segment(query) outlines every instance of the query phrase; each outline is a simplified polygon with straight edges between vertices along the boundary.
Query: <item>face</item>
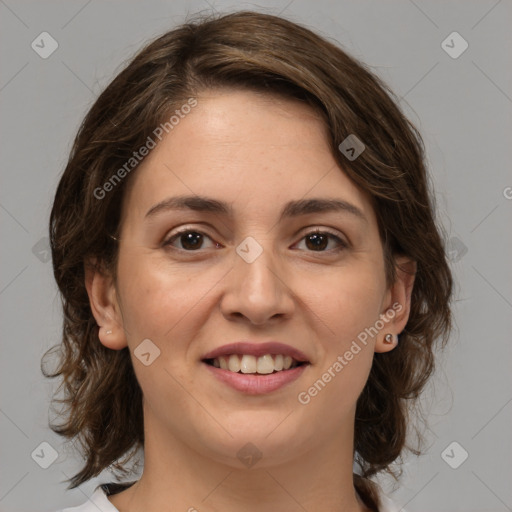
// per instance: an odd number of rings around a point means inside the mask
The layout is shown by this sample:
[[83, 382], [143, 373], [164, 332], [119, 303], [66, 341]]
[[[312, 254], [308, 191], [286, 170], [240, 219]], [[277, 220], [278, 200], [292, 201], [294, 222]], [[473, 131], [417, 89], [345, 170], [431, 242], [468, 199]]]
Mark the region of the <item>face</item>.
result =
[[[397, 335], [404, 326], [408, 292], [403, 282], [389, 288], [386, 283], [383, 251], [375, 215], [368, 197], [348, 179], [331, 154], [323, 122], [306, 105], [247, 92], [214, 91], [197, 96], [198, 104], [147, 157], [135, 173], [124, 201], [116, 283], [110, 283], [97, 274], [90, 278], [88, 287], [98, 323], [114, 331], [111, 335], [100, 334], [101, 341], [112, 350], [129, 345], [136, 374], [143, 391], [145, 423], [203, 455], [240, 467], [237, 452], [249, 442], [264, 454], [261, 464], [276, 464], [351, 436], [356, 402], [367, 380], [375, 351], [391, 350], [381, 340], [388, 331]], [[289, 359], [279, 356], [293, 356], [291, 369], [278, 371]], [[248, 373], [236, 373], [237, 360]]]

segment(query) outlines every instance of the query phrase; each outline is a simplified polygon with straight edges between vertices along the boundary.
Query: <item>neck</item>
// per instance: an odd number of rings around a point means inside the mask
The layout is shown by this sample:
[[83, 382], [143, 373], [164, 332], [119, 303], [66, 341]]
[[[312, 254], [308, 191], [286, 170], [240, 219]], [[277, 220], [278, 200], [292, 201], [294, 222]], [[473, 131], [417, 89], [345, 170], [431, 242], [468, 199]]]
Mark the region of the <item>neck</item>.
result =
[[120, 512], [153, 512], [165, 510], [179, 510], [191, 512], [216, 511], [229, 512], [243, 510], [247, 512], [261, 512], [271, 510], [286, 512], [330, 510], [348, 512], [362, 512], [367, 510], [359, 499], [354, 489], [352, 469], [353, 461], [353, 429], [339, 432], [331, 443], [325, 443], [325, 436], [330, 437], [327, 432], [319, 433], [319, 439], [313, 440], [309, 450], [301, 451], [301, 455], [285, 461], [266, 456], [272, 454], [271, 444], [261, 448], [264, 457], [249, 468], [244, 468], [230, 460], [222, 461], [216, 459], [197, 446], [190, 446], [176, 438], [167, 430], [161, 429], [156, 421], [148, 415], [145, 419], [146, 430], [144, 454], [144, 471], [141, 479], [128, 489], [108, 498]]

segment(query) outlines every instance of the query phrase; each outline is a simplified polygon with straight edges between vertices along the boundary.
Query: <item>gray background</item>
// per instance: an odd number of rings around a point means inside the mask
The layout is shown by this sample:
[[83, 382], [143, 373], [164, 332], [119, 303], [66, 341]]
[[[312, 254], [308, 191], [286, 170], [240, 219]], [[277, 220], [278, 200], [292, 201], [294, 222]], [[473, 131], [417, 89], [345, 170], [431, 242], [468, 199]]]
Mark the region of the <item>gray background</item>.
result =
[[[84, 502], [96, 484], [95, 480], [67, 493], [63, 480], [79, 467], [79, 459], [47, 428], [49, 399], [54, 385], [40, 375], [40, 359], [45, 350], [60, 339], [60, 307], [46, 247], [47, 221], [53, 194], [81, 119], [101, 90], [144, 41], [184, 21], [188, 12], [250, 8], [286, 16], [305, 24], [344, 46], [350, 53], [368, 63], [400, 95], [402, 108], [423, 133], [437, 196], [439, 220], [446, 226], [452, 267], [458, 282], [454, 310], [458, 327], [423, 402], [432, 429], [427, 433], [427, 456], [406, 458], [402, 483], [392, 498], [409, 511], [512, 511], [511, 462], [512, 377], [510, 372], [512, 319], [511, 248], [512, 177], [511, 172], [512, 94], [511, 41], [512, 4], [511, 0], [453, 1], [400, 0], [392, 1], [279, 0], [259, 4], [197, 1], [30, 1], [0, 0], [0, 37], [1, 185], [0, 198], [1, 241], [0, 248], [1, 351], [0, 366], [1, 385], [0, 408], [1, 448], [0, 511], [47, 511]], [[30, 46], [42, 31], [48, 31], [60, 46], [48, 59], [42, 59]], [[456, 59], [447, 54], [440, 43], [455, 30], [468, 42], [469, 48]], [[48, 462], [48, 449], [35, 449], [45, 440], [58, 452], [58, 459], [45, 470], [34, 461]], [[465, 449], [470, 456], [455, 470], [462, 458]], [[458, 51], [461, 41], [448, 42]], [[454, 440], [459, 444], [444, 451]], [[390, 493], [389, 481], [382, 482]]]

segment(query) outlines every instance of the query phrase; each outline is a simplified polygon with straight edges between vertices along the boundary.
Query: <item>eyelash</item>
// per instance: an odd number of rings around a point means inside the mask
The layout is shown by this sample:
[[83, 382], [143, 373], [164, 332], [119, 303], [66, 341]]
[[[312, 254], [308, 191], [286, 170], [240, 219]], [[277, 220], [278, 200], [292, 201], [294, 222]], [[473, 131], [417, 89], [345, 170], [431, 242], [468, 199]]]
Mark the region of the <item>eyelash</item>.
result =
[[[339, 247], [335, 249], [316, 251], [310, 250], [311, 253], [336, 253], [348, 248], [348, 244], [335, 234], [326, 230], [316, 229], [308, 232], [301, 237], [300, 242], [309, 236], [317, 234], [326, 235], [338, 243]], [[193, 250], [188, 250], [174, 247], [171, 245], [175, 240], [180, 238], [183, 235], [189, 233], [194, 233], [210, 239], [213, 241], [209, 235], [199, 230], [187, 228], [173, 234], [173, 235], [163, 242], [162, 246], [181, 252], [195, 253], [201, 251], [201, 249]]]

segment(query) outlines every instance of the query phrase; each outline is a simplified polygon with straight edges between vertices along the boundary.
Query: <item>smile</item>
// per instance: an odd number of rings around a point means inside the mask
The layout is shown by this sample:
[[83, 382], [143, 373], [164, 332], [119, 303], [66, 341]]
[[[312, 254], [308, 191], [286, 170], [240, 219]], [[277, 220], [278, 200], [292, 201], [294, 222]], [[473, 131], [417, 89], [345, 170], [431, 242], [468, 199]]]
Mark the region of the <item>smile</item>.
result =
[[291, 356], [279, 354], [275, 355], [268, 354], [258, 357], [248, 354], [238, 355], [240, 354], [233, 354], [226, 356], [222, 356], [206, 360], [206, 363], [220, 369], [236, 373], [265, 375], [290, 369], [305, 364], [292, 358]]
[[[202, 361], [204, 367], [212, 376], [223, 384], [239, 392], [249, 395], [262, 395], [277, 391], [299, 378], [309, 365], [307, 362], [300, 362], [287, 359], [286, 362], [289, 368], [285, 368], [284, 362], [284, 357], [279, 355], [270, 357], [262, 356], [256, 359], [255, 356], [245, 356], [231, 355], [229, 358], [223, 357], [216, 358], [219, 366], [214, 365], [215, 359]], [[258, 363], [260, 359], [264, 359], [265, 369], [266, 373], [259, 373], [258, 368]], [[283, 360], [283, 369], [275, 369], [280, 367], [281, 357]], [[222, 369], [221, 364], [228, 367]], [[257, 371], [250, 371], [255, 367]], [[229, 370], [230, 361], [232, 366]], [[269, 371], [272, 365], [272, 372]], [[243, 372], [242, 367], [244, 367], [245, 373]]]

